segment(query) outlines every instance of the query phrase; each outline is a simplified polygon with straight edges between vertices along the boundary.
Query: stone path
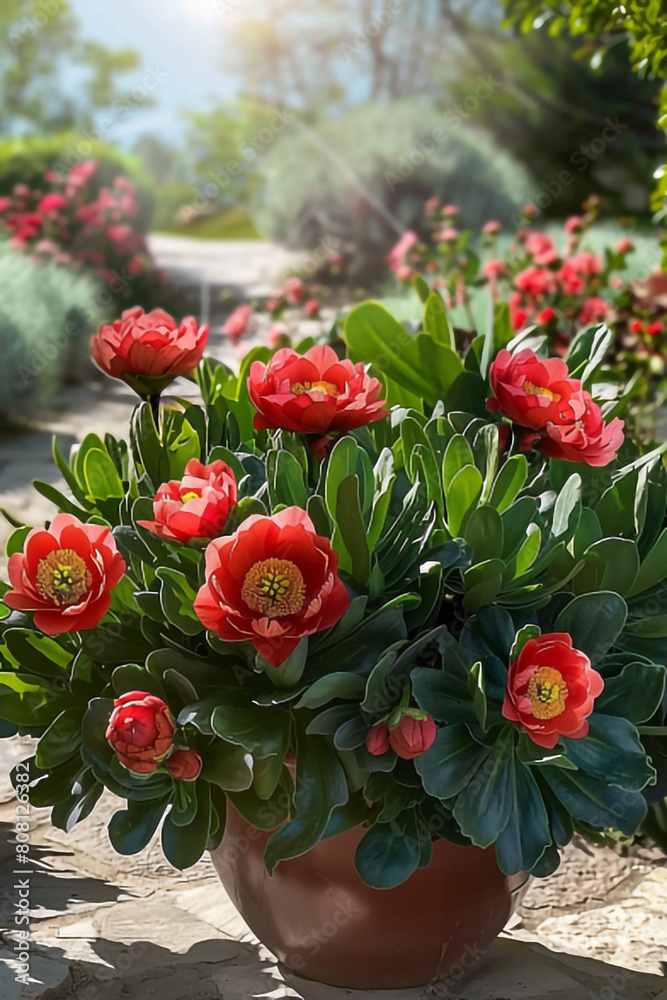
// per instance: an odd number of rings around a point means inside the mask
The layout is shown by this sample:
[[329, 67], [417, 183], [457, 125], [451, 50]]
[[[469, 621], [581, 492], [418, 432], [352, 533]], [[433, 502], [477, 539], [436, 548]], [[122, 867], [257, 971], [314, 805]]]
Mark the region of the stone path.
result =
[[[609, 849], [569, 847], [559, 872], [544, 882], [534, 881], [506, 935], [496, 943], [470, 980], [448, 995], [440, 986], [409, 992], [355, 993], [310, 984], [281, 972], [272, 956], [256, 940], [231, 905], [207, 858], [186, 873], [173, 872], [155, 843], [133, 859], [115, 856], [106, 836], [106, 821], [120, 802], [106, 793], [92, 816], [68, 835], [50, 827], [47, 809], [34, 809], [31, 816], [31, 850], [36, 863], [30, 891], [33, 916], [31, 973], [36, 981], [25, 987], [16, 982], [12, 934], [15, 891], [13, 829], [16, 802], [7, 775], [12, 763], [31, 752], [28, 739], [0, 742], [0, 909], [4, 931], [0, 937], [0, 997], [4, 1000], [246, 1000], [259, 997], [311, 1000], [441, 1000], [448, 996], [474, 1000], [667, 1000], [667, 870], [660, 852], [635, 846], [625, 857]], [[135, 397], [121, 385], [103, 382], [68, 390], [47, 413], [35, 417], [35, 431], [0, 446], [0, 504], [31, 525], [52, 517], [55, 509], [29, 486], [33, 477], [57, 484], [60, 478], [51, 460], [51, 434], [57, 432], [63, 453], [87, 432], [125, 434]], [[239, 294], [264, 294], [290, 262], [287, 256], [261, 244], [223, 244], [161, 236], [152, 239], [160, 263], [189, 285], [203, 274], [207, 284]], [[211, 353], [233, 363], [234, 357], [216, 329], [212, 330]], [[12, 530], [0, 521], [0, 546]], [[182, 382], [175, 394], [192, 393], [192, 383]]]

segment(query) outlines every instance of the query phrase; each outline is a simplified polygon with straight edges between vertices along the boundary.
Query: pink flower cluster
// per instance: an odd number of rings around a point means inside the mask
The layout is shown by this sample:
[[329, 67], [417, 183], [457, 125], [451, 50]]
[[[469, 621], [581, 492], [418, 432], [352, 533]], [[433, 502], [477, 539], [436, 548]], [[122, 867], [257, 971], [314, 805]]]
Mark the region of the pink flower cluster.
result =
[[51, 171], [45, 173], [43, 189], [30, 189], [26, 184], [16, 184], [11, 196], [0, 197], [0, 232], [7, 233], [11, 245], [24, 251], [40, 261], [53, 261], [71, 268], [91, 270], [99, 279], [108, 284], [121, 296], [137, 298], [131, 280], [154, 272], [144, 233], [138, 225], [140, 208], [135, 186], [127, 177], [118, 175], [108, 184], [102, 183], [100, 162], [90, 159], [74, 166], [63, 180]]

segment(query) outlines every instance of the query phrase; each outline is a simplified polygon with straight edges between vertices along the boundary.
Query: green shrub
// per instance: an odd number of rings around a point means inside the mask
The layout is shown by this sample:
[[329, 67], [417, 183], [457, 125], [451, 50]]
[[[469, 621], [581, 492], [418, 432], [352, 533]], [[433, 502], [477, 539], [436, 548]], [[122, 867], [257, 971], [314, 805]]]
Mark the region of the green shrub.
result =
[[77, 381], [92, 370], [89, 354], [89, 337], [104, 317], [104, 308], [95, 300], [100, 290], [93, 280], [52, 264], [37, 264], [0, 242], [0, 354], [2, 361], [0, 368], [0, 412], [9, 412], [18, 407], [26, 407], [43, 402], [66, 381]]
[[88, 141], [77, 133], [62, 133], [45, 137], [33, 136], [8, 138], [0, 140], [0, 196], [10, 194], [17, 183], [22, 183], [33, 189], [45, 188], [45, 174], [53, 170], [62, 180], [71, 168], [87, 160], [96, 159], [101, 165], [92, 181], [98, 189], [111, 183], [114, 177], [121, 175], [129, 177], [136, 184], [140, 210], [134, 224], [140, 231], [147, 232], [150, 227], [154, 211], [154, 200], [149, 186], [150, 182], [141, 172], [137, 162], [130, 156], [107, 144]]
[[390, 106], [382, 105], [360, 108], [343, 117], [295, 135], [291, 129], [262, 157], [261, 165], [266, 183], [254, 206], [254, 221], [261, 234], [297, 249], [311, 249], [334, 238], [353, 247], [352, 272], [355, 277], [369, 277], [382, 271], [384, 256], [403, 229], [420, 227], [425, 199], [435, 195], [460, 207], [466, 225], [479, 226], [491, 217], [507, 223], [531, 190], [527, 172], [508, 155], [500, 152], [484, 135], [469, 128], [455, 128], [455, 124], [428, 107], [407, 101]]

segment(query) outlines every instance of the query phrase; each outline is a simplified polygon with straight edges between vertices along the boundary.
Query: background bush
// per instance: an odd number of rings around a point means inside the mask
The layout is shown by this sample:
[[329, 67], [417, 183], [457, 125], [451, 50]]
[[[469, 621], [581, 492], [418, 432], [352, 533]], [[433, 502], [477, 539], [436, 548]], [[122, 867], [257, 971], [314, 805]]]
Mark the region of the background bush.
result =
[[44, 176], [50, 171], [55, 171], [62, 180], [70, 169], [87, 160], [98, 159], [99, 167], [90, 182], [96, 196], [102, 187], [110, 186], [116, 176], [128, 176], [136, 186], [140, 211], [133, 223], [138, 230], [145, 233], [150, 229], [154, 212], [154, 202], [149, 180], [140, 168], [137, 160], [112, 146], [83, 139], [81, 133], [66, 133], [43, 136], [37, 135], [0, 139], [0, 196], [11, 194], [15, 185], [21, 183], [34, 190], [48, 187]]
[[92, 371], [92, 364], [89, 359], [89, 337], [105, 318], [104, 309], [95, 301], [99, 286], [89, 277], [75, 274], [54, 264], [36, 264], [29, 258], [10, 249], [6, 243], [0, 242], [0, 393], [0, 414], [43, 403], [66, 381], [77, 381]]
[[[337, 119], [283, 137], [261, 157], [265, 184], [253, 207], [253, 220], [262, 235], [296, 249], [312, 249], [332, 236], [353, 246], [351, 269], [354, 278], [373, 276], [383, 269], [383, 258], [405, 228], [420, 228], [425, 200], [434, 195], [458, 205], [467, 224], [477, 227], [492, 217], [508, 224], [514, 211], [528, 196], [531, 182], [525, 170], [508, 154], [501, 153], [484, 134], [457, 127], [451, 119], [415, 102], [405, 101], [388, 108], [384, 105], [365, 106]], [[418, 166], [411, 166], [410, 155], [419, 160], [420, 143], [439, 131], [444, 137]]]

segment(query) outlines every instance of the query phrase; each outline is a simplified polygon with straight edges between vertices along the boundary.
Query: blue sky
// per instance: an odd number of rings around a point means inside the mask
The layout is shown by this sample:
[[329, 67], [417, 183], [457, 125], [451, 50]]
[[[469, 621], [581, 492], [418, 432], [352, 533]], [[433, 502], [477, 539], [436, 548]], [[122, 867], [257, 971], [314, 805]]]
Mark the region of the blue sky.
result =
[[236, 80], [222, 71], [225, 18], [216, 7], [216, 0], [112, 0], [70, 0], [70, 4], [80, 24], [82, 36], [114, 48], [130, 47], [139, 51], [142, 58], [142, 71], [122, 78], [124, 86], [130, 89], [141, 81], [147, 69], [153, 68], [166, 75], [152, 92], [157, 107], [134, 112], [115, 132], [115, 141], [130, 142], [140, 133], [146, 131], [162, 132], [181, 131], [180, 112], [186, 110], [203, 110], [215, 103], [232, 99], [236, 90]]

